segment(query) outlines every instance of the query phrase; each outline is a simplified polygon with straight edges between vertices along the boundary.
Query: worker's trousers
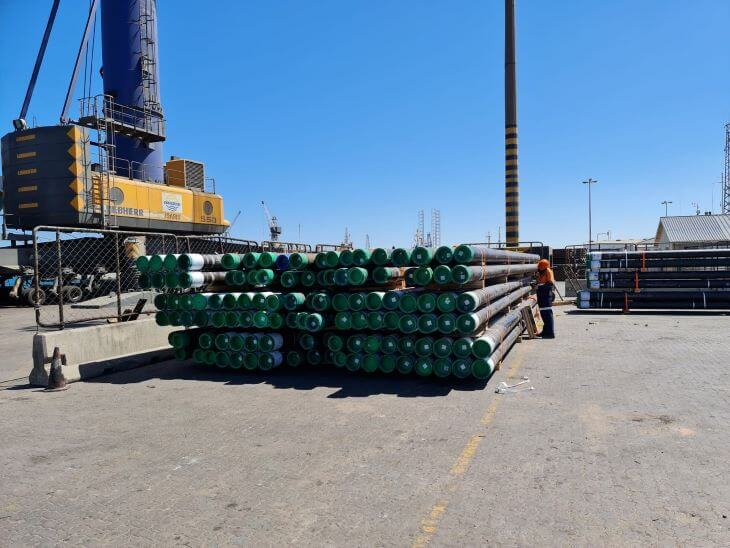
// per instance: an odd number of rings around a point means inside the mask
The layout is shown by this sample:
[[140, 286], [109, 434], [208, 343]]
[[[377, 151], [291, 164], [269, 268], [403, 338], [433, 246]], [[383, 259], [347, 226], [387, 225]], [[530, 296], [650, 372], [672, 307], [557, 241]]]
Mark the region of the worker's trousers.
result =
[[543, 321], [543, 327], [541, 335], [544, 338], [553, 338], [555, 337], [553, 312], [551, 308], [541, 309], [540, 314]]

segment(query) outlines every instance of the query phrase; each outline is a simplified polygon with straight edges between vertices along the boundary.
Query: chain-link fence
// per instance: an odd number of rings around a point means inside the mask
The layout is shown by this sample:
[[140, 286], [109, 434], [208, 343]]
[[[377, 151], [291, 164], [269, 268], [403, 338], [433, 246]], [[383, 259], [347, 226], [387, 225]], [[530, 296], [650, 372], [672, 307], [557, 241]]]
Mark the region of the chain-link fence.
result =
[[42, 327], [61, 328], [70, 324], [98, 321], [125, 321], [154, 311], [153, 300], [157, 290], [139, 288], [139, 272], [135, 267], [135, 259], [141, 255], [181, 253], [211, 253], [245, 252], [259, 249], [256, 241], [234, 239], [223, 236], [197, 237], [158, 233], [138, 233], [123, 231], [40, 226], [33, 231], [32, 277], [26, 281], [21, 300], [35, 306], [37, 324]]

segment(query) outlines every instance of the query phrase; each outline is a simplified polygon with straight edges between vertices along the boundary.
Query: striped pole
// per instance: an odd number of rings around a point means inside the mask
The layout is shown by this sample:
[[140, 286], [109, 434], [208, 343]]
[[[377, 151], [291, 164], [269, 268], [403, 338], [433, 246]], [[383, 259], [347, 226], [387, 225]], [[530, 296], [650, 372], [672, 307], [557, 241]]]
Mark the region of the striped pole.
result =
[[508, 247], [516, 247], [519, 242], [519, 193], [517, 111], [516, 80], [515, 14], [515, 0], [505, 0], [505, 195], [506, 217], [506, 242]]

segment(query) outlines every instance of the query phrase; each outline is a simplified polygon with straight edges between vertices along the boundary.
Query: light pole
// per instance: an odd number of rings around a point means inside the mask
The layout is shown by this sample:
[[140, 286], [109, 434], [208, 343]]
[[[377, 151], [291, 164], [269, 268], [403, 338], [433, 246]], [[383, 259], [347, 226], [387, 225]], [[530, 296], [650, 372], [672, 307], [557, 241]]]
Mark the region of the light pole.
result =
[[665, 206], [665, 217], [669, 216], [668, 215], [668, 205], [674, 203], [671, 201], [667, 201], [665, 200], [660, 203]]
[[599, 181], [590, 178], [581, 183], [588, 185], [588, 206], [589, 228], [589, 251], [593, 250], [592, 249], [592, 212], [591, 189], [592, 185]]

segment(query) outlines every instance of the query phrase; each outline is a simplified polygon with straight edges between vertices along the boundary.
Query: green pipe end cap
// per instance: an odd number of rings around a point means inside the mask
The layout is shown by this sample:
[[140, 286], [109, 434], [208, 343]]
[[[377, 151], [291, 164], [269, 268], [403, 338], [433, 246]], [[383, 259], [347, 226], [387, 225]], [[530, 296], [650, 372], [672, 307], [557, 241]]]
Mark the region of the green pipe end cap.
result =
[[452, 271], [450, 267], [446, 265], [438, 265], [433, 271], [433, 279], [437, 284], [442, 285], [446, 284], [451, 283], [452, 279]]
[[411, 256], [411, 261], [415, 264], [420, 266], [424, 266], [430, 264], [433, 258], [433, 250], [429, 248], [421, 246], [418, 246], [413, 249]]
[[148, 271], [150, 259], [146, 256], [143, 255], [138, 257], [135, 261], [135, 265], [137, 269], [140, 273], [144, 273]]
[[387, 265], [390, 260], [390, 251], [383, 248], [376, 248], [371, 255], [371, 260], [375, 265], [382, 266]]
[[348, 280], [351, 285], [360, 285], [364, 284], [367, 279], [368, 275], [368, 271], [366, 269], [359, 267], [353, 267], [348, 270], [347, 274]]
[[453, 260], [453, 249], [449, 246], [440, 246], [436, 251], [434, 255], [436, 261], [440, 264], [445, 265], [449, 263]]
[[403, 248], [397, 248], [392, 251], [391, 258], [392, 262], [394, 266], [402, 267], [406, 266], [410, 263], [411, 257], [411, 251], [407, 249]]
[[453, 257], [456, 262], [463, 264], [467, 264], [471, 262], [474, 258], [474, 251], [472, 247], [467, 245], [461, 245], [457, 246], [453, 253]]

